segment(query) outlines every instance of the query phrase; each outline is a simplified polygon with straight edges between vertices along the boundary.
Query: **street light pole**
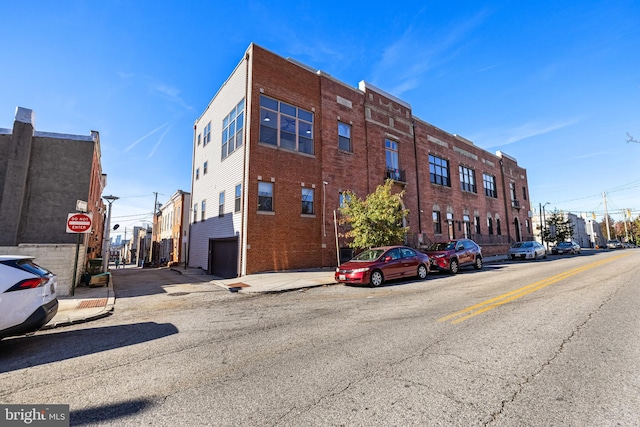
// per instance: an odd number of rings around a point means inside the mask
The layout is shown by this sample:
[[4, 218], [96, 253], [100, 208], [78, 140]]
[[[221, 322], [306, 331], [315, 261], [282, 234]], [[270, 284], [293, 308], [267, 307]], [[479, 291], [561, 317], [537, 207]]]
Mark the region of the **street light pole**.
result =
[[103, 196], [103, 199], [108, 202], [109, 206], [108, 208], [107, 223], [105, 229], [104, 235], [103, 250], [103, 271], [104, 273], [108, 272], [108, 268], [110, 251], [110, 239], [111, 217], [111, 213], [112, 205], [113, 201], [117, 200], [120, 198], [112, 195], [107, 196]]

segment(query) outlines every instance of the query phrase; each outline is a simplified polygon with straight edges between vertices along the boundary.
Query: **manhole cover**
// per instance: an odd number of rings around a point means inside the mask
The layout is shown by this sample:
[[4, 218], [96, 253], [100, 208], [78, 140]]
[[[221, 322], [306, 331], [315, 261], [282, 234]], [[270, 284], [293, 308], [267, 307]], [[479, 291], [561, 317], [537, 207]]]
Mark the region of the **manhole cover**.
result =
[[173, 293], [169, 293], [168, 296], [182, 296], [190, 294], [189, 292], [177, 292]]

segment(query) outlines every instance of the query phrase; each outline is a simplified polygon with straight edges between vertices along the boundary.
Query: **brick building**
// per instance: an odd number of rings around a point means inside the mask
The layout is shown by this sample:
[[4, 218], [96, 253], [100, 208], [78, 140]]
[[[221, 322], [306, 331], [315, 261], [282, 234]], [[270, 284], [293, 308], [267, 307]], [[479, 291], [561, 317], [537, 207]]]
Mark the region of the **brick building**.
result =
[[[98, 131], [93, 131], [88, 135], [74, 135], [37, 131], [35, 127], [35, 113], [30, 109], [17, 107], [12, 129], [0, 129], [0, 247], [4, 253], [39, 254], [37, 261], [58, 274], [59, 293], [64, 296], [71, 288], [73, 274], [75, 245], [79, 241], [81, 248], [76, 277], [79, 278], [88, 260], [101, 257], [104, 228], [105, 205], [101, 198], [102, 192], [106, 185], [106, 175], [102, 173], [100, 139]], [[87, 212], [93, 216], [92, 232], [80, 234], [66, 233], [68, 213], [75, 213], [78, 199], [87, 203]], [[73, 249], [67, 252], [63, 245], [68, 245]]]
[[532, 239], [526, 171], [515, 159], [503, 153], [491, 154], [463, 138], [440, 129], [414, 116], [409, 104], [365, 82], [353, 88], [320, 71], [281, 57], [253, 44], [194, 125], [194, 145], [189, 266], [204, 268], [213, 274], [230, 277], [258, 272], [337, 265], [338, 254], [347, 252], [347, 242], [335, 237], [333, 213], [340, 207], [342, 192], [351, 190], [362, 198], [390, 177], [398, 188], [407, 190], [403, 203], [409, 210], [407, 244], [418, 247], [451, 237], [472, 237], [482, 245], [485, 254], [504, 253], [511, 241]]

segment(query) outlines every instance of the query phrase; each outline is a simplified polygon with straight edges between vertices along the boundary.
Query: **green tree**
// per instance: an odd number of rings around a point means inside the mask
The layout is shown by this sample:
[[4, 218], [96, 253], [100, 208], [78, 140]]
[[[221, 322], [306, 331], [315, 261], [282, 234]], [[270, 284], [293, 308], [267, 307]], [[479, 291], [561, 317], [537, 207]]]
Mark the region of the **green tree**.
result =
[[349, 245], [352, 248], [366, 248], [398, 244], [402, 244], [405, 235], [410, 227], [403, 227], [403, 220], [407, 215], [409, 211], [403, 208], [404, 191], [397, 193], [392, 193], [393, 181], [387, 180], [384, 185], [378, 186], [375, 192], [367, 196], [364, 200], [357, 197], [355, 193], [348, 191], [344, 194], [344, 206], [340, 209], [341, 217], [340, 223], [348, 226], [348, 230], [342, 236], [353, 239]]
[[565, 215], [562, 211], [554, 210], [547, 219], [547, 227], [544, 228], [543, 232], [545, 241], [556, 244], [563, 241], [569, 240], [573, 237], [574, 229], [574, 225]]

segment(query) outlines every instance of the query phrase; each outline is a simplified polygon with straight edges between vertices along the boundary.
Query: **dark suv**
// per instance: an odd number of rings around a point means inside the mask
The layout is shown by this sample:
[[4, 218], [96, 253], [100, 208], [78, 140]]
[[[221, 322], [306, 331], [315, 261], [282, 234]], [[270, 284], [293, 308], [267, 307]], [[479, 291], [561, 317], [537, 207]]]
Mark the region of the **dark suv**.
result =
[[429, 246], [426, 251], [431, 261], [431, 268], [442, 271], [446, 271], [454, 274], [458, 273], [460, 267], [467, 266], [472, 266], [476, 269], [481, 269], [483, 265], [482, 258], [481, 247], [473, 241], [469, 239], [459, 239], [442, 242], [436, 242]]

